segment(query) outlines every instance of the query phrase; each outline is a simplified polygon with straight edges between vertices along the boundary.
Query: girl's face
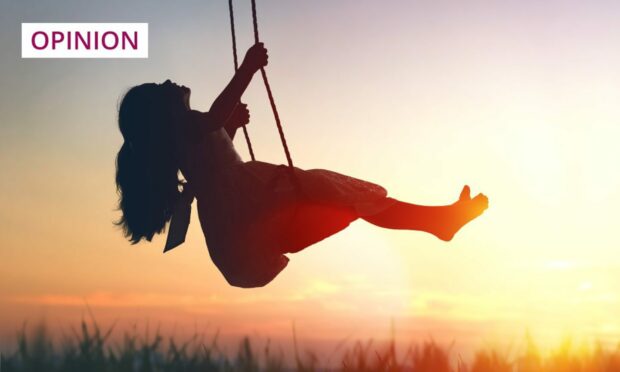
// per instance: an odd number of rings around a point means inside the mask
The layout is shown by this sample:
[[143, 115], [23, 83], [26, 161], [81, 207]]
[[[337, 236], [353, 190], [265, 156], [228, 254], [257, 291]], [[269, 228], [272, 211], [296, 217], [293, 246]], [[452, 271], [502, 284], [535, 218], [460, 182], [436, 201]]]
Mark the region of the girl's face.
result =
[[190, 110], [190, 106], [189, 101], [191, 93], [191, 89], [185, 86], [180, 86], [173, 82], [169, 79], [162, 83], [158, 85], [167, 91], [166, 92], [171, 96], [172, 100], [176, 98], [182, 103], [186, 110]]

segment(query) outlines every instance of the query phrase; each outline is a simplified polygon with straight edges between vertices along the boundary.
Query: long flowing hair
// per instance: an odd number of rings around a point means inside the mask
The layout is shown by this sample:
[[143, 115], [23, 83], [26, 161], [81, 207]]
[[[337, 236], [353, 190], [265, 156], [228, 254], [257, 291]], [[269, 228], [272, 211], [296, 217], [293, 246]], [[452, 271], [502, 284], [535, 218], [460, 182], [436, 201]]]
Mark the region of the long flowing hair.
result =
[[174, 127], [180, 105], [158, 84], [143, 84], [131, 88], [125, 95], [120, 104], [118, 116], [118, 126], [125, 140], [116, 157], [116, 184], [119, 197], [119, 208], [123, 214], [115, 224], [121, 227], [125, 236], [133, 244], [140, 242], [143, 238], [150, 242], [156, 233], [163, 233], [166, 223], [170, 220], [175, 204], [180, 196], [179, 164], [176, 157]]

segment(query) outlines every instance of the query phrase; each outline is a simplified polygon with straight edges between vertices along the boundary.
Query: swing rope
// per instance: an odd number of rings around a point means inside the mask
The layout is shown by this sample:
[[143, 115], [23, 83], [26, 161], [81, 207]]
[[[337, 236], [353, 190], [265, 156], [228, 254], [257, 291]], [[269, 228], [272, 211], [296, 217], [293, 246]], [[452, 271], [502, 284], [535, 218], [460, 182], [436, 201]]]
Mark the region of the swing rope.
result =
[[[233, 0], [229, 0], [229, 9], [231, 30], [233, 55], [235, 73], [238, 69], [238, 60], [236, 40], [236, 36], [234, 18], [233, 4]], [[252, 145], [246, 125], [244, 124], [242, 127], [244, 135], [250, 156], [252, 161], [256, 160]]]
[[[284, 133], [280, 118], [266, 73], [265, 68], [260, 68], [261, 74], [267, 93], [279, 134], [282, 145], [287, 159], [288, 165], [291, 170], [293, 169], [293, 162]], [[235, 31], [234, 24], [234, 15], [232, 1], [234, 0], [229, 0], [229, 9], [231, 24], [231, 29], [233, 44], [233, 55], [235, 63], [235, 69], [238, 69], [238, 62]], [[251, 0], [252, 10], [253, 26], [255, 43], [259, 43], [260, 41], [259, 37], [256, 4], [256, 0]], [[246, 140], [252, 159], [255, 160], [253, 154], [251, 142], [247, 130], [244, 125], [244, 132], [246, 136]]]
[[[264, 67], [260, 69], [262, 77], [268, 96], [270, 104], [278, 130], [282, 145], [287, 159], [288, 165], [291, 169], [294, 167], [292, 159], [285, 136], [279, 115], [265, 69]], [[255, 43], [259, 43], [259, 38], [257, 17], [256, 4], [256, 0], [251, 0], [254, 34]]]

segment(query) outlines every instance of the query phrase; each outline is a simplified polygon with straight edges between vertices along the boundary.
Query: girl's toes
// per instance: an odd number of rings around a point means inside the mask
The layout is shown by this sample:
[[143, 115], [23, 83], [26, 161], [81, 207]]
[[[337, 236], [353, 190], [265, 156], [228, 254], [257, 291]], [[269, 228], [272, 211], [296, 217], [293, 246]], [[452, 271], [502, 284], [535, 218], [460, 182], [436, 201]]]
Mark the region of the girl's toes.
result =
[[459, 198], [460, 201], [469, 200], [471, 199], [470, 192], [470, 187], [467, 185], [465, 185], [462, 190], [460, 195]]
[[481, 193], [474, 197], [474, 199], [473, 200], [480, 204], [483, 208], [483, 209], [487, 209], [488, 207], [488, 197], [485, 195]]

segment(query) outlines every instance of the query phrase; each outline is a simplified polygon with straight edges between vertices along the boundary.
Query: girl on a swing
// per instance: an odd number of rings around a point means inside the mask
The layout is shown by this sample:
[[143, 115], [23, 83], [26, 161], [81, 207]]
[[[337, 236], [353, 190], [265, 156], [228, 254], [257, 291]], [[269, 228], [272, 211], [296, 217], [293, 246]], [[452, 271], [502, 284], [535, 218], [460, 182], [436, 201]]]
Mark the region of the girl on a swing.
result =
[[[318, 169], [306, 170], [256, 161], [243, 162], [235, 150], [232, 141], [238, 128], [249, 122], [249, 112], [240, 99], [255, 73], [268, 63], [267, 49], [260, 42], [249, 49], [240, 68], [206, 113], [193, 110], [189, 106], [190, 89], [167, 81], [162, 84], [148, 83], [131, 88], [125, 95], [119, 109], [119, 128], [125, 140], [117, 156], [116, 182], [120, 197], [121, 218], [119, 222], [129, 240], [134, 244], [144, 239], [151, 241], [154, 235], [163, 231], [167, 222], [171, 220], [166, 251], [184, 242], [193, 198], [197, 199], [199, 217], [211, 258], [230, 285], [241, 287], [260, 287], [272, 281], [288, 264], [287, 253], [294, 253], [342, 230], [358, 218], [384, 228], [426, 231], [445, 241], [450, 241], [459, 229], [482, 213], [488, 207], [488, 199], [482, 193], [471, 199], [469, 187], [465, 185], [457, 202], [443, 206], [425, 206], [410, 204], [388, 197], [385, 189], [381, 186], [327, 170]], [[185, 183], [179, 180], [178, 171], [184, 175]]]

